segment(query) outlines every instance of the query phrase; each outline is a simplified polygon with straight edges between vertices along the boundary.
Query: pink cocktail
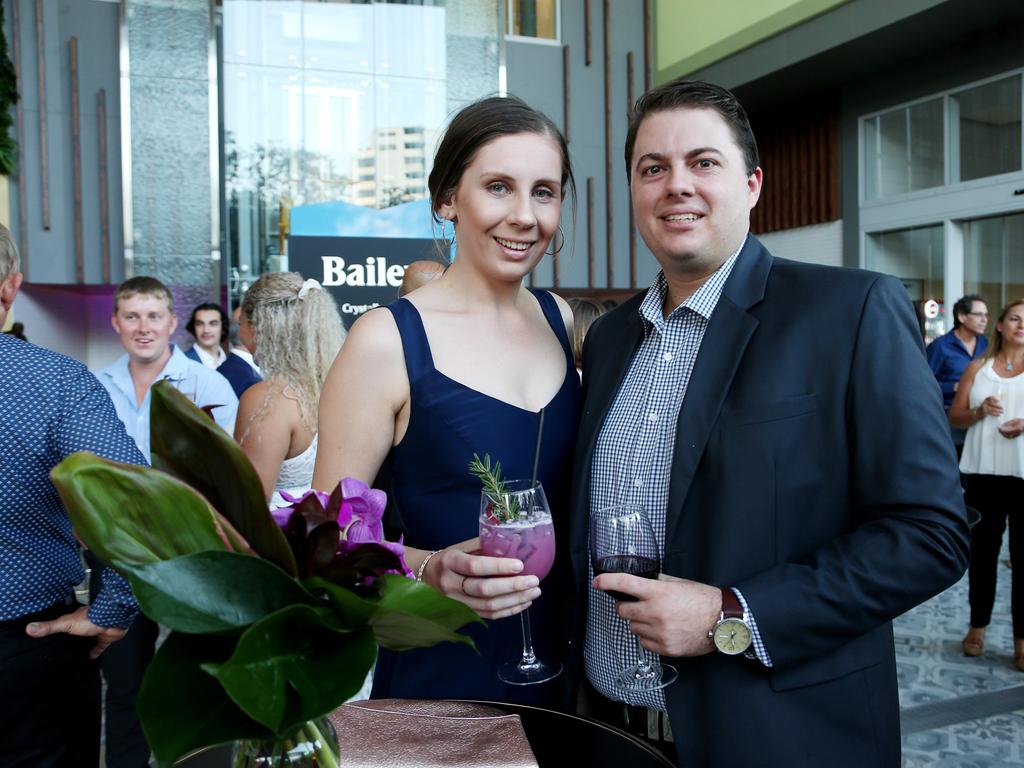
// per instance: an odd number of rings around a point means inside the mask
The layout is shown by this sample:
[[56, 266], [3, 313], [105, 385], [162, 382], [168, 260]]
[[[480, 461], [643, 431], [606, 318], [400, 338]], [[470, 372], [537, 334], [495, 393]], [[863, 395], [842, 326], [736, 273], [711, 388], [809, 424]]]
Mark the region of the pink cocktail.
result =
[[480, 532], [481, 551], [485, 556], [517, 558], [525, 564], [520, 575], [535, 575], [539, 579], [545, 578], [551, 570], [555, 556], [555, 540], [553, 524], [550, 515], [535, 515], [529, 520], [515, 520], [501, 524], [491, 522], [485, 519], [481, 521]]
[[[520, 559], [525, 567], [517, 576], [530, 575], [543, 580], [551, 570], [555, 557], [555, 536], [551, 513], [543, 488], [539, 482], [522, 480], [496, 482], [501, 488], [482, 491], [479, 522], [479, 535], [482, 556]], [[500, 664], [497, 675], [502, 681], [514, 685], [530, 685], [548, 681], [561, 673], [562, 667], [558, 661], [545, 661], [538, 658], [533, 649], [528, 609], [519, 613], [522, 626], [523, 644], [521, 658]]]

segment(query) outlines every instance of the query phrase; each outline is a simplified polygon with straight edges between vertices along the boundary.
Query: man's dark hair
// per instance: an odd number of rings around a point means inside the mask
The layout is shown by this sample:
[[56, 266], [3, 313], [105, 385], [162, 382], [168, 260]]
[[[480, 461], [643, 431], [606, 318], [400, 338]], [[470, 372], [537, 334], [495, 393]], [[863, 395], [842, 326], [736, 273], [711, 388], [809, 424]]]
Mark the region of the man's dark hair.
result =
[[751, 175], [759, 165], [757, 145], [745, 111], [733, 94], [725, 88], [706, 82], [685, 80], [680, 78], [655, 88], [642, 95], [635, 103], [630, 113], [625, 146], [626, 182], [630, 181], [633, 152], [638, 130], [644, 119], [654, 113], [678, 109], [708, 109], [717, 112], [729, 127], [735, 141], [743, 156], [747, 176]]
[[964, 314], [970, 314], [973, 308], [973, 302], [980, 302], [987, 305], [983, 297], [977, 294], [969, 294], [962, 297], [956, 301], [953, 307], [953, 328], [956, 329], [962, 324], [959, 319], [959, 315]]
[[217, 311], [221, 319], [221, 340], [222, 344], [228, 336], [229, 328], [229, 319], [225, 311], [219, 304], [209, 302], [198, 305], [194, 308], [186, 325], [186, 330], [195, 337], [195, 324], [196, 316], [199, 311]]

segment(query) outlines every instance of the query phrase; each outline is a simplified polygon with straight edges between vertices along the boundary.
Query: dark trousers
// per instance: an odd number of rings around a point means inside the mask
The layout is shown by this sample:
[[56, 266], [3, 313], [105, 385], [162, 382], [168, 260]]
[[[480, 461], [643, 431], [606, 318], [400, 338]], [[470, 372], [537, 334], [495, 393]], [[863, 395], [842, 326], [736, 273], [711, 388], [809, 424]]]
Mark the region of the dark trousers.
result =
[[110, 646], [100, 658], [103, 677], [106, 683], [105, 708], [106, 768], [145, 768], [148, 764], [150, 752], [136, 712], [136, 700], [146, 668], [154, 655], [159, 626], [140, 613], [124, 638]]
[[[673, 763], [678, 764], [678, 759], [674, 742], [662, 738], [664, 731], [663, 723], [653, 729], [645, 709], [638, 707], [632, 707], [607, 698], [593, 687], [589, 680], [584, 679], [577, 692], [576, 709], [578, 714], [609, 725], [624, 731], [642, 740]], [[663, 712], [659, 717], [667, 722], [667, 716]]]
[[25, 626], [30, 622], [51, 620], [74, 610], [78, 605], [61, 605], [0, 625], [0, 746], [0, 768], [96, 768], [99, 762], [100, 728], [100, 682], [98, 662], [89, 660], [89, 653], [96, 640], [59, 633], [42, 638], [32, 638], [25, 634]]
[[[136, 712], [136, 700], [146, 668], [154, 655], [160, 626], [140, 613], [124, 637], [109, 647], [100, 658], [103, 679], [106, 684], [104, 700], [105, 724], [105, 760], [107, 768], [147, 768], [150, 752]], [[91, 590], [93, 600], [100, 583], [100, 571], [106, 566], [88, 549], [84, 556], [92, 569]]]
[[[1024, 564], [1024, 499], [1024, 479], [1008, 476], [970, 474], [966, 476], [966, 503], [979, 511], [981, 518], [971, 531], [971, 557], [969, 571], [970, 624], [974, 627], [987, 627], [990, 622], [995, 598], [999, 556], [1004, 532], [1009, 518], [1009, 540], [1011, 561], [1017, 564]], [[1017, 579], [1015, 567], [1012, 577], [1011, 608], [1014, 638], [1024, 638], [1024, 577]]]

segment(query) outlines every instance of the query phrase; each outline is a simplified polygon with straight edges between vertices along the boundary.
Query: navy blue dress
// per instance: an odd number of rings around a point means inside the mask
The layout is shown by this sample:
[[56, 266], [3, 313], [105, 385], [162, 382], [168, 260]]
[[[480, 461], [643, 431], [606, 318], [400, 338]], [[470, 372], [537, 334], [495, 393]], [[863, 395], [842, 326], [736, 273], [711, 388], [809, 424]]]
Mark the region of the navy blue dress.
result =
[[[502, 475], [509, 479], [530, 477], [540, 416], [467, 387], [436, 371], [420, 315], [409, 301], [402, 299], [389, 306], [401, 335], [410, 385], [411, 409], [407, 433], [387, 457], [392, 474], [391, 494], [397, 505], [407, 546], [433, 551], [477, 536], [481, 484], [467, 469], [474, 453], [502, 462]], [[563, 678], [539, 685], [509, 686], [497, 679], [497, 666], [521, 653], [522, 639], [519, 615], [462, 630], [474, 638], [479, 654], [463, 644], [450, 643], [398, 653], [380, 649], [371, 698], [465, 698], [521, 703], [552, 703]], [[567, 369], [560, 389], [544, 409], [544, 424], [538, 473], [552, 509], [557, 537], [565, 533], [572, 458], [580, 407], [580, 386], [562, 316], [553, 297], [545, 291], [533, 292], [565, 353]], [[555, 658], [562, 643], [557, 631], [557, 597], [553, 593], [556, 576], [550, 576], [541, 583], [542, 595], [529, 609], [535, 650], [545, 658]]]

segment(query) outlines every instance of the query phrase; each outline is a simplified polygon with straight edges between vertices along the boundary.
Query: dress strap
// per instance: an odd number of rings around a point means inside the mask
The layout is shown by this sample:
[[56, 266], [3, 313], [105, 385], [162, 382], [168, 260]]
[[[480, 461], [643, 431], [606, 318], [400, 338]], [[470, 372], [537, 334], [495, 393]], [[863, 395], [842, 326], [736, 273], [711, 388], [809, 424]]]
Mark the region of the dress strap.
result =
[[432, 371], [435, 367], [421, 316], [413, 304], [403, 297], [386, 307], [393, 315], [401, 337], [406, 366], [410, 382], [417, 380], [424, 375]]
[[549, 324], [560, 343], [566, 356], [568, 367], [575, 370], [575, 362], [570, 341], [569, 341], [563, 318], [556, 301], [549, 291], [538, 289], [527, 289], [536, 297]]

